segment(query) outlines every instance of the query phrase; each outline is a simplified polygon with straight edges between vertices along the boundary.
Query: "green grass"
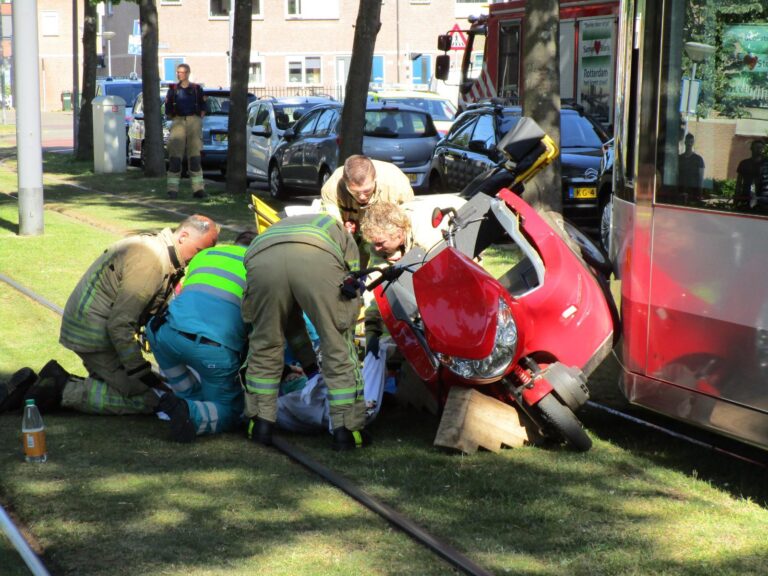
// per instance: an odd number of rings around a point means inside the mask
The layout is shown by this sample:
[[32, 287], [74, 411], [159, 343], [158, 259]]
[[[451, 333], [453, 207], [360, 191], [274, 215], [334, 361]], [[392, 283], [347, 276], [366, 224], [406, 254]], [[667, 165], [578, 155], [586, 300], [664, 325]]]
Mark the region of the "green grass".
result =
[[[768, 568], [765, 528], [768, 523], [768, 487], [763, 470], [586, 408], [581, 414], [595, 444], [591, 452], [576, 455], [557, 448], [524, 448], [465, 456], [441, 450], [431, 445], [439, 422], [432, 416], [387, 402], [372, 429], [376, 443], [368, 450], [342, 455], [331, 453], [327, 436], [288, 436], [291, 442], [497, 574], [555, 575], [632, 574], [706, 575], [765, 574]], [[452, 568], [369, 512], [275, 451], [249, 444], [237, 433], [202, 439], [189, 446], [167, 441], [167, 424], [148, 417], [98, 417], [65, 413], [46, 416], [50, 462], [40, 466], [22, 462], [19, 440], [20, 414], [0, 415], [0, 501], [11, 506], [45, 551], [44, 559], [55, 574], [165, 575], [272, 574], [450, 574]], [[16, 201], [0, 193], [0, 270], [61, 306], [90, 261], [108, 244], [130, 231], [174, 224], [179, 218], [139, 202], [197, 210], [198, 203], [167, 203], [157, 181], [145, 182], [135, 170], [125, 175], [92, 175], [87, 167], [59, 155], [46, 158], [46, 235], [18, 238]], [[39, 368], [53, 356], [69, 370], [81, 371], [78, 358], [57, 345], [59, 317], [0, 282], [0, 383], [22, 365]], [[245, 198], [220, 193], [202, 205], [209, 214], [236, 227], [252, 225]], [[618, 366], [610, 357], [589, 380], [595, 398], [621, 408], [626, 406], [617, 389]], [[6, 541], [0, 537], [0, 574], [24, 573]], [[0, 192], [14, 192], [11, 157], [0, 166]], [[89, 191], [56, 184], [73, 176]], [[119, 200], [104, 191], [128, 196]]]

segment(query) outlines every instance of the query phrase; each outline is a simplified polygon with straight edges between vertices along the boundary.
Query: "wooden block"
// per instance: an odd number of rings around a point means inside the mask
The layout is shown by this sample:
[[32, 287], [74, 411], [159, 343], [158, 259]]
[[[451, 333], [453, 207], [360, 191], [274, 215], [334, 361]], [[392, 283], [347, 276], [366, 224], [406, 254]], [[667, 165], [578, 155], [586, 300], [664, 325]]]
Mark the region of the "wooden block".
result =
[[455, 386], [450, 390], [434, 443], [434, 445], [457, 449], [469, 454], [475, 453], [479, 447], [498, 453], [502, 446], [519, 447], [529, 440], [529, 435], [519, 416], [517, 409], [496, 399], [481, 393], [474, 389]]

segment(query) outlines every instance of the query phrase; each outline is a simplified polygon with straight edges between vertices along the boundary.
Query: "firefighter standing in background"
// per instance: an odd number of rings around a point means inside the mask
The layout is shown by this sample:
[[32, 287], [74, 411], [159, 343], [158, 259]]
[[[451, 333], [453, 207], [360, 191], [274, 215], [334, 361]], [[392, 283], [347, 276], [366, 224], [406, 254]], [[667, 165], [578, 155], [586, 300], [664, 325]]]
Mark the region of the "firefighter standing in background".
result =
[[177, 198], [179, 190], [183, 159], [186, 155], [193, 194], [194, 198], [205, 198], [205, 194], [201, 161], [202, 141], [202, 119], [205, 115], [205, 104], [202, 87], [189, 81], [190, 66], [183, 63], [178, 65], [176, 70], [178, 83], [171, 85], [166, 95], [165, 104], [165, 112], [168, 118], [172, 120], [168, 142], [169, 168], [167, 176], [167, 190], [169, 198]]
[[328, 387], [334, 450], [342, 450], [364, 446], [371, 441], [364, 429], [365, 408], [361, 370], [353, 339], [354, 328], [360, 307], [360, 298], [356, 283], [349, 275], [349, 271], [358, 267], [359, 252], [354, 240], [336, 219], [326, 213], [290, 217], [279, 221], [256, 238], [248, 249], [245, 259], [247, 283], [242, 305], [243, 320], [253, 324], [245, 386], [246, 414], [250, 419], [249, 437], [268, 446], [272, 441], [272, 432], [276, 418], [278, 393], [284, 366], [283, 355], [286, 332], [302, 326], [306, 350], [309, 340], [303, 327], [302, 311], [307, 315], [319, 334], [323, 376]]
[[98, 414], [129, 414], [152, 413], [157, 406], [158, 397], [151, 388], [165, 388], [164, 384], [151, 370], [151, 365], [144, 357], [136, 335], [149, 318], [162, 310], [189, 261], [201, 250], [215, 245], [218, 237], [218, 227], [209, 217], [194, 215], [186, 219], [174, 230], [167, 228], [155, 235], [144, 234], [131, 236], [112, 245], [88, 269], [68, 299], [63, 316], [59, 343], [79, 355], [88, 373], [86, 380], [71, 376], [53, 360], [41, 372], [41, 376], [27, 394], [27, 398], [33, 398], [44, 413], [62, 406], [83, 412]]

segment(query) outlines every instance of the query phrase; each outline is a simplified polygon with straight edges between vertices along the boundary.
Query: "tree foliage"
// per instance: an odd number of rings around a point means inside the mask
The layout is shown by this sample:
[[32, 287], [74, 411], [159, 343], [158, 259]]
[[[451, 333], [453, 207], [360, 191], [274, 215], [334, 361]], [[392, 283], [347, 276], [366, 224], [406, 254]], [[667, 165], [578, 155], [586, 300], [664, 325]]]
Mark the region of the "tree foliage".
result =
[[[697, 66], [697, 79], [701, 80], [700, 99], [697, 104], [697, 117], [707, 117], [714, 111], [719, 115], [731, 118], [750, 117], [749, 107], [754, 107], [757, 103], [749, 97], [735, 94], [731, 87], [735, 77], [745, 72], [741, 57], [734, 59], [741, 49], [726, 34], [728, 27], [739, 24], [765, 21], [768, 16], [768, 7], [765, 2], [737, 0], [722, 1], [713, 6], [712, 2], [703, 1], [687, 4], [684, 37], [690, 41], [713, 45], [719, 48], [714, 57], [707, 60]], [[747, 74], [744, 78], [749, 88], [756, 90], [768, 88], [768, 76], [756, 74]], [[684, 52], [683, 57], [683, 70], [692, 71], [693, 61]]]

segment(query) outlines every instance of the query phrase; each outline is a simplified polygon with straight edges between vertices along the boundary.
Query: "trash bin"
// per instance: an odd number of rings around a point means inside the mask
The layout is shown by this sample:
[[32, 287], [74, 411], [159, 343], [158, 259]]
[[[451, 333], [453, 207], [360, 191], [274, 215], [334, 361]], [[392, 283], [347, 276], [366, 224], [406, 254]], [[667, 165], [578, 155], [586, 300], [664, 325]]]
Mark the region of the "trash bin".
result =
[[72, 111], [72, 92], [68, 91], [64, 91], [61, 95], [62, 109], [65, 111]]
[[98, 96], [92, 102], [93, 111], [94, 173], [113, 173], [126, 171], [126, 142], [125, 119], [125, 100], [117, 96]]

